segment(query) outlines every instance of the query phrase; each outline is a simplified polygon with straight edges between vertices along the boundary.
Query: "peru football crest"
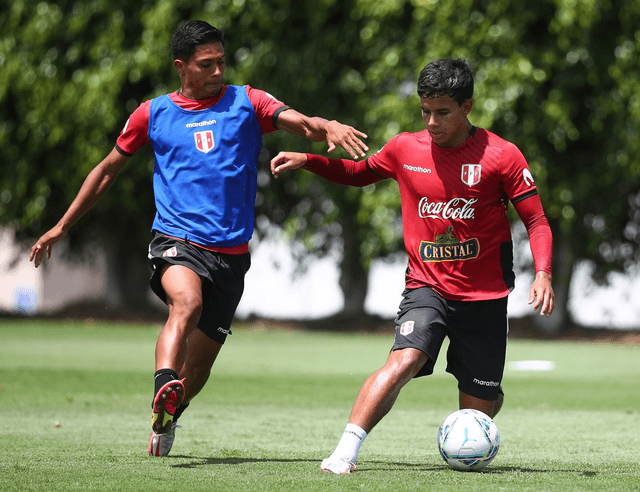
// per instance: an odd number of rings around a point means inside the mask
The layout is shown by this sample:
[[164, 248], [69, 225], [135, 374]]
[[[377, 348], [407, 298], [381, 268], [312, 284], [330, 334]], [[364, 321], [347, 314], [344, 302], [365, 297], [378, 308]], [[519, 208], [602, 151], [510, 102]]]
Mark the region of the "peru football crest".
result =
[[199, 131], [194, 134], [196, 148], [203, 153], [208, 153], [215, 147], [213, 131], [211, 130], [205, 130], [203, 131]]
[[481, 178], [481, 164], [464, 164], [462, 166], [461, 179], [463, 183], [470, 187], [475, 185], [479, 183]]
[[414, 329], [414, 321], [407, 321], [402, 324], [400, 330], [400, 334], [406, 336], [412, 333]]

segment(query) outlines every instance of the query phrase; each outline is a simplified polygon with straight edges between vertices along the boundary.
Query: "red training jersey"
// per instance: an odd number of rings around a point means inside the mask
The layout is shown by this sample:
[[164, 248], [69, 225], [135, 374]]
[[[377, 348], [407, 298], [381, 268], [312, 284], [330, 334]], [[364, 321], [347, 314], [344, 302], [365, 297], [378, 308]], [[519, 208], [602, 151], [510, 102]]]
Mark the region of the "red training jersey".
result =
[[440, 147], [433, 142], [427, 130], [415, 133], [403, 133], [390, 140], [379, 152], [368, 159], [368, 166], [372, 172], [382, 177], [395, 179], [399, 184], [402, 206], [404, 241], [408, 257], [406, 288], [431, 287], [447, 299], [469, 301], [501, 298], [509, 294], [514, 285], [513, 254], [510, 225], [507, 215], [508, 199], [514, 203], [536, 194], [537, 189], [525, 158], [515, 145], [486, 130], [474, 128], [472, 134], [463, 145], [453, 148]]

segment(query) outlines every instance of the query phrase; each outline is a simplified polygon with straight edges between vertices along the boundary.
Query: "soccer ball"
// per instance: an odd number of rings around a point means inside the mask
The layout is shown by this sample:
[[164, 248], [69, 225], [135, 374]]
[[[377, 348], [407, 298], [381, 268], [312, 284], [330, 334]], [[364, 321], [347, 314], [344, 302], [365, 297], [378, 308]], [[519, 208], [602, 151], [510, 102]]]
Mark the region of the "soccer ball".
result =
[[451, 414], [443, 421], [438, 432], [438, 445], [441, 456], [452, 468], [462, 471], [478, 471], [484, 468], [494, 459], [498, 452], [500, 443], [499, 431], [494, 421], [487, 415], [482, 412], [471, 409], [462, 409]]

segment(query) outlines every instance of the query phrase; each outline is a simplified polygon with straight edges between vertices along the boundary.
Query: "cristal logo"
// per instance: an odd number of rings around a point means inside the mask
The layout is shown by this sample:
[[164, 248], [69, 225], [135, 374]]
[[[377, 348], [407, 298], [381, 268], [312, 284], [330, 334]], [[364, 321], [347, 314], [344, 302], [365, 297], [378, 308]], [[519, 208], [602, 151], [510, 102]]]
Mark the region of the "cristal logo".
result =
[[446, 202], [429, 202], [428, 197], [423, 197], [419, 203], [419, 216], [422, 218], [460, 219], [473, 219], [475, 210], [472, 205], [479, 201], [475, 198], [469, 199], [460, 198], [456, 197]]

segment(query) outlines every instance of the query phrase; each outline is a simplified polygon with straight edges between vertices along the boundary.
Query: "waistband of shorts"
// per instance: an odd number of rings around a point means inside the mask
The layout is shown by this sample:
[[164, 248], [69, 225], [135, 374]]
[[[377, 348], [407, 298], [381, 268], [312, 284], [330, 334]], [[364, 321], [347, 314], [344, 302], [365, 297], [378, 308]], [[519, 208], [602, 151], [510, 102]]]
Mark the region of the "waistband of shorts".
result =
[[163, 234], [166, 237], [193, 245], [200, 248], [213, 252], [225, 254], [236, 255], [244, 254], [249, 252], [249, 243], [247, 242], [240, 245], [229, 247], [213, 247], [204, 245], [187, 240], [186, 239]]

